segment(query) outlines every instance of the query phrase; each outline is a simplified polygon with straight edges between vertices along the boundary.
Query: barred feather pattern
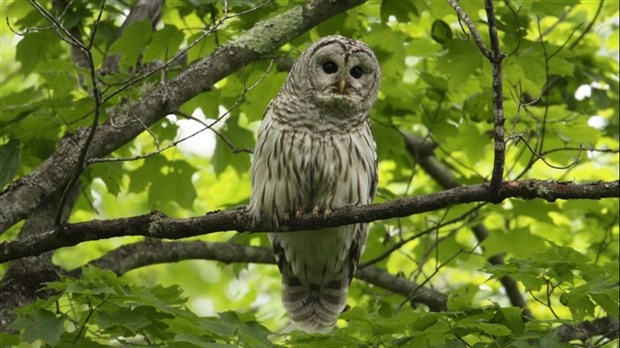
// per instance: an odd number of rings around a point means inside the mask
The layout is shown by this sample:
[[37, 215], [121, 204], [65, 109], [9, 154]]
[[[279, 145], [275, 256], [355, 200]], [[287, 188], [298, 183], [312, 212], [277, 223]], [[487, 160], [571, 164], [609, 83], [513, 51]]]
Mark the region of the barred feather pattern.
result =
[[[380, 73], [379, 66], [372, 51], [361, 42], [337, 36], [330, 36], [319, 41], [306, 50], [294, 65], [282, 89], [268, 107], [260, 128], [252, 166], [252, 194], [248, 210], [255, 220], [267, 220], [276, 230], [282, 221], [301, 213], [327, 214], [332, 210], [340, 207], [370, 204], [376, 192], [377, 178], [377, 164], [375, 144], [368, 119], [369, 110], [376, 98]], [[307, 231], [269, 234], [279, 268], [282, 274], [282, 300], [291, 320], [300, 328], [309, 332], [327, 332], [332, 328], [346, 305], [348, 288], [366, 243], [368, 232], [368, 224], [355, 224], [346, 226]], [[326, 59], [333, 60], [342, 69], [341, 75], [321, 73], [321, 64]], [[365, 75], [358, 79], [350, 76], [349, 61], [351, 65], [363, 66]], [[346, 81], [344, 92], [336, 90], [341, 79]]]

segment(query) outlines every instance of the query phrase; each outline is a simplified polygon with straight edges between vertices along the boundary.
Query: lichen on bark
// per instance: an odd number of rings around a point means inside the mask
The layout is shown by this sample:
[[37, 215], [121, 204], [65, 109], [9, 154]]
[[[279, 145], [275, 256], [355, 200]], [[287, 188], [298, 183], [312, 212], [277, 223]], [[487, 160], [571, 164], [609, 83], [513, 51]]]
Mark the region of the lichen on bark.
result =
[[297, 31], [303, 22], [303, 11], [302, 6], [297, 6], [287, 12], [269, 19], [257, 23], [252, 30], [245, 32], [236, 39], [234, 45], [243, 48], [250, 49], [258, 53], [263, 54], [272, 52], [290, 39]]

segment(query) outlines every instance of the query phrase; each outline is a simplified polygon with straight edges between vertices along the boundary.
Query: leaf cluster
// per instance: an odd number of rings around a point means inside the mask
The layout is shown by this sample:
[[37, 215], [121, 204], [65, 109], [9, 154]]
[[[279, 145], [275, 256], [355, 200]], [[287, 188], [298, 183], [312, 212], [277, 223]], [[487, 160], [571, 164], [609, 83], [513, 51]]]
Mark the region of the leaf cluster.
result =
[[200, 317], [187, 309], [186, 305], [187, 299], [182, 296], [182, 289], [177, 286], [166, 287], [162, 286], [149, 287], [139, 286], [117, 277], [114, 273], [94, 267], [85, 267], [79, 279], [63, 276], [60, 281], [49, 283], [45, 289], [54, 291], [55, 295], [26, 306], [20, 309], [20, 316], [13, 324], [13, 328], [23, 331], [19, 337], [6, 335], [2, 337], [3, 341], [15, 345], [21, 342], [39, 342], [47, 346], [64, 347], [103, 347], [113, 344], [128, 346], [212, 347], [228, 347], [243, 346], [260, 347], [271, 346], [267, 336], [271, 333], [249, 313], [239, 314], [231, 311], [220, 313], [215, 317]]

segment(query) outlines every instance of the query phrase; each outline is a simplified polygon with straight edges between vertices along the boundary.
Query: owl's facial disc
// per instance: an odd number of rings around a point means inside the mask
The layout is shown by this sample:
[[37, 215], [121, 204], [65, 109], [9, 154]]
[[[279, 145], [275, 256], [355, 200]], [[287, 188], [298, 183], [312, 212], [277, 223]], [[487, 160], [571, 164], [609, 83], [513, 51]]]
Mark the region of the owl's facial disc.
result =
[[374, 99], [373, 90], [376, 94], [376, 75], [372, 68], [376, 65], [376, 59], [365, 51], [353, 49], [347, 49], [339, 44], [332, 44], [317, 49], [313, 58], [308, 67], [311, 85], [317, 102], [341, 107], [356, 108], [368, 103], [369, 99]]

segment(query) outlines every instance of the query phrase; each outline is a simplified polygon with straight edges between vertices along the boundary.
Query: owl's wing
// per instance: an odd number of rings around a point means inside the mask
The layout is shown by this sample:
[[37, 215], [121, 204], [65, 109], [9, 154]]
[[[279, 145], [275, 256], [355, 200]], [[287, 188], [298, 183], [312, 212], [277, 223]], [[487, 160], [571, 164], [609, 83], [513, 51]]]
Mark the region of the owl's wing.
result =
[[368, 233], [368, 224], [356, 224], [354, 228], [354, 236], [349, 252], [349, 278], [348, 280], [350, 284], [355, 273], [360, 259], [364, 251], [366, 244]]
[[373, 201], [377, 191], [378, 179], [378, 160], [377, 155], [376, 144], [372, 135], [371, 125], [369, 120], [367, 120], [365, 126], [365, 132], [364, 137], [370, 142], [370, 146], [372, 150], [371, 155], [373, 158], [373, 164], [368, 174], [370, 179], [370, 191], [369, 189], [370, 197], [370, 202]]

